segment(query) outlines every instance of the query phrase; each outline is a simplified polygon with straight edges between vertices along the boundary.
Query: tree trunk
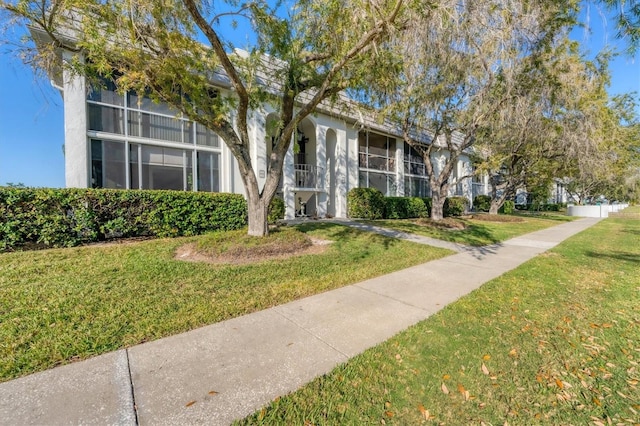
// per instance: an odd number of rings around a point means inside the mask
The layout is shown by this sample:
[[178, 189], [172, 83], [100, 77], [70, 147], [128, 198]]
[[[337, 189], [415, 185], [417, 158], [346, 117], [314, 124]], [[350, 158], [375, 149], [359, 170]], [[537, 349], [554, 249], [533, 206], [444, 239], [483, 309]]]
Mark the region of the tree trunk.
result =
[[490, 208], [488, 214], [491, 215], [497, 215], [500, 207], [501, 207], [503, 203], [503, 199], [492, 199], [490, 204]]
[[268, 219], [268, 207], [269, 203], [262, 197], [247, 187], [249, 193], [247, 197], [248, 221], [248, 235], [260, 237], [266, 236], [269, 234]]
[[444, 205], [446, 198], [441, 196], [439, 192], [432, 191], [432, 197], [431, 220], [438, 221], [444, 219]]

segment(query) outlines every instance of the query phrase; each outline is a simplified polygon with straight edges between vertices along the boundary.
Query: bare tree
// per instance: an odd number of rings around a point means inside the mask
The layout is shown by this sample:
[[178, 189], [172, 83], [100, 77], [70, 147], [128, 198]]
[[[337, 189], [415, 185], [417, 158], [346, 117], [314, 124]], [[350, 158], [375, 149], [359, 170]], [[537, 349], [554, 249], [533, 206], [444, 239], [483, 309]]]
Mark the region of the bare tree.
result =
[[[478, 132], [506, 99], [512, 96], [510, 92], [521, 58], [539, 45], [557, 29], [552, 24], [556, 10], [546, 8], [543, 3], [514, 0], [444, 1], [411, 11], [405, 30], [393, 42], [398, 53], [395, 78], [374, 86], [375, 98], [384, 103], [386, 116], [401, 123], [405, 141], [421, 155], [426, 167], [432, 198], [432, 219], [437, 220], [443, 218], [443, 206], [452, 181], [452, 174], [461, 155], [468, 152], [477, 140]], [[421, 137], [426, 131], [430, 137]], [[499, 85], [505, 90], [497, 91]]]

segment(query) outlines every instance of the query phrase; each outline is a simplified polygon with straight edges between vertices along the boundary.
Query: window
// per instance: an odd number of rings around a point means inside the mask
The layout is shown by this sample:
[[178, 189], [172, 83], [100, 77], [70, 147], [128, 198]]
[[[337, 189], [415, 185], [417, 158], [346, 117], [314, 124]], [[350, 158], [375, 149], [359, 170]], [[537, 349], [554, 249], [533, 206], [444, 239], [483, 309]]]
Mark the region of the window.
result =
[[405, 181], [404, 192], [405, 196], [422, 197], [430, 197], [431, 193], [428, 181], [424, 178], [411, 176], [406, 176]]
[[421, 176], [426, 176], [426, 167], [424, 161], [422, 157], [415, 149], [405, 142], [404, 166], [404, 170], [406, 174], [416, 175]]
[[375, 170], [393, 172], [396, 170], [395, 165], [395, 139], [369, 132], [361, 132], [359, 135], [359, 161], [360, 167]]
[[[150, 97], [132, 92], [118, 95], [114, 81], [104, 80], [100, 86], [91, 88], [87, 96], [88, 131], [112, 133], [117, 141], [90, 140], [91, 160], [91, 183], [92, 187], [147, 189], [160, 189], [218, 191], [220, 187], [219, 152], [210, 152], [212, 148], [220, 148], [220, 141], [217, 134], [204, 126], [182, 118], [178, 112], [167, 104], [153, 102]], [[175, 143], [190, 144], [184, 149], [176, 148]], [[139, 143], [141, 138], [150, 140], [149, 144]], [[127, 138], [136, 138], [135, 143]], [[168, 141], [175, 146], [166, 146]]]
[[183, 124], [191, 124], [182, 120], [175, 118], [133, 111], [129, 111], [128, 123], [129, 125], [129, 134], [132, 136], [142, 137], [173, 142], [182, 142], [186, 132], [186, 142], [190, 142], [190, 136], [188, 130], [185, 132], [183, 128]]
[[91, 186], [94, 188], [111, 188], [126, 189], [125, 153], [125, 148], [124, 143], [113, 141], [91, 140]]
[[88, 104], [88, 122], [89, 130], [99, 131], [117, 134], [124, 134], [123, 119], [123, 110], [119, 108], [110, 107], [92, 104]]
[[197, 131], [196, 134], [196, 144], [198, 145], [214, 147], [220, 147], [219, 142], [218, 135], [204, 126], [199, 124], [195, 123]]
[[109, 104], [119, 106], [124, 106], [124, 96], [116, 92], [116, 88], [115, 83], [111, 80], [103, 80], [100, 84], [96, 84], [95, 87], [91, 87], [88, 94], [87, 99], [91, 101]]
[[199, 191], [218, 192], [219, 190], [219, 154], [215, 153], [198, 152], [197, 155], [198, 185], [197, 187]]

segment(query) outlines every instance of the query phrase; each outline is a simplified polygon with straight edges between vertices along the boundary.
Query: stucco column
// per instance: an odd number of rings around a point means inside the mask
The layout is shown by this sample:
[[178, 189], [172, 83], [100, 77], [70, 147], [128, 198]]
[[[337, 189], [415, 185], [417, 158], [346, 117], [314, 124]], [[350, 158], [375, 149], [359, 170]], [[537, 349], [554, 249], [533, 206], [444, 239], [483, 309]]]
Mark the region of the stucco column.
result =
[[[65, 141], [64, 149], [65, 161], [65, 185], [69, 188], [86, 188], [91, 186], [89, 147], [87, 136], [86, 85], [85, 78], [71, 71], [68, 66], [64, 66], [63, 75], [64, 119]], [[76, 59], [76, 55], [70, 52], [65, 51], [62, 55], [65, 64]]]
[[327, 129], [326, 127], [317, 125], [315, 129], [316, 137], [316, 166], [318, 169], [317, 184], [317, 188], [321, 190], [321, 192], [316, 192], [317, 206], [317, 215], [322, 218], [326, 217], [327, 210], [328, 190], [326, 183], [327, 182], [326, 175], [329, 172], [328, 167], [326, 151], [326, 135]]
[[396, 139], [395, 163], [396, 167], [396, 173], [395, 177], [396, 181], [396, 196], [405, 196], [404, 179], [404, 139]]
[[293, 150], [294, 142], [293, 139], [285, 155], [283, 167], [283, 195], [285, 206], [285, 219], [290, 220], [295, 218], [295, 194], [293, 190], [295, 176]]

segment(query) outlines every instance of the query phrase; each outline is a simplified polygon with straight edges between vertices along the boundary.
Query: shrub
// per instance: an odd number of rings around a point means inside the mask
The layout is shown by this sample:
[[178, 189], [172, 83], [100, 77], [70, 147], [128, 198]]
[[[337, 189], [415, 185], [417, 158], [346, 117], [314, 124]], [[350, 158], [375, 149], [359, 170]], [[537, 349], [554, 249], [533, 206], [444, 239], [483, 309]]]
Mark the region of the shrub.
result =
[[427, 210], [426, 218], [431, 216], [432, 204], [432, 198], [428, 197], [423, 197], [425, 198], [421, 198]]
[[508, 200], [506, 200], [500, 208], [499, 211], [501, 213], [508, 214], [512, 214], [515, 210], [515, 205], [514, 201]]
[[276, 196], [271, 201], [269, 205], [268, 212], [268, 223], [275, 223], [279, 220], [283, 220], [285, 215], [285, 204], [283, 199]]
[[141, 236], [163, 236], [195, 235], [209, 231], [238, 229], [246, 225], [247, 219], [246, 201], [241, 195], [227, 194], [162, 191], [93, 189], [32, 189], [0, 188], [0, 250], [9, 250], [27, 246], [54, 247], [74, 246], [80, 244], [118, 238]]
[[429, 209], [431, 204], [427, 205], [424, 199], [417, 197], [408, 197], [408, 206], [407, 210], [409, 218], [424, 218], [429, 216]]
[[443, 207], [443, 211], [444, 217], [451, 217], [460, 216], [464, 214], [467, 210], [468, 200], [464, 197], [447, 197]]
[[348, 214], [351, 218], [374, 219], [380, 219], [384, 217], [385, 203], [385, 197], [380, 191], [374, 188], [352, 188], [348, 194]]
[[412, 218], [427, 217], [428, 211], [424, 201], [420, 198], [416, 197], [385, 197], [385, 212], [384, 217], [390, 219], [399, 219]]
[[489, 212], [491, 204], [491, 197], [487, 195], [478, 195], [473, 199], [473, 204], [475, 211], [480, 212]]

